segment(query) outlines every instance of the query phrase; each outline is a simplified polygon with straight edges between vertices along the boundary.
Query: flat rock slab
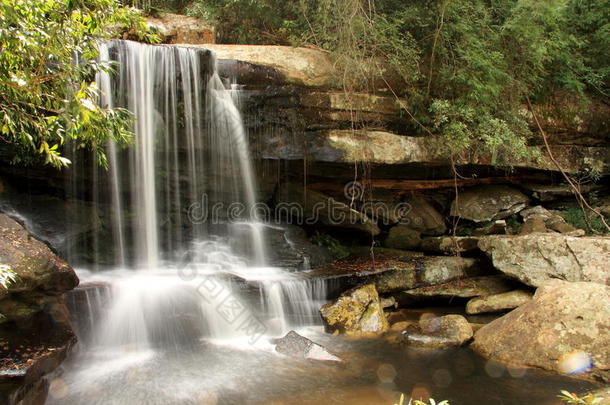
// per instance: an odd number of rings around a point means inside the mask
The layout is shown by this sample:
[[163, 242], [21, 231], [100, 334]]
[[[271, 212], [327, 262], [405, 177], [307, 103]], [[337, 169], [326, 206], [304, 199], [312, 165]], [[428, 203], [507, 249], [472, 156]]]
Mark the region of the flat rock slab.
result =
[[556, 372], [600, 378], [606, 382], [610, 382], [610, 287], [598, 283], [582, 282], [570, 282], [554, 280], [538, 289], [532, 300], [489, 324], [477, 331], [472, 347], [483, 356], [512, 364], [538, 367]]
[[404, 291], [404, 295], [416, 298], [425, 297], [445, 297], [449, 298], [454, 297], [467, 298], [497, 294], [510, 291], [515, 288], [515, 284], [512, 280], [500, 275], [484, 276], [457, 280], [443, 284], [424, 287]]
[[330, 353], [323, 347], [307, 338], [300, 335], [294, 331], [290, 331], [283, 337], [277, 340], [275, 349], [277, 352], [291, 357], [323, 361], [333, 361], [340, 362], [340, 358]]
[[476, 297], [467, 302], [466, 309], [467, 314], [475, 314], [499, 312], [514, 309], [530, 301], [533, 296], [532, 292], [524, 290], [517, 290], [508, 292], [481, 297]]
[[560, 279], [570, 281], [587, 281], [610, 285], [610, 237], [577, 237], [554, 234], [530, 234], [528, 235], [506, 235], [492, 236], [481, 238], [479, 246], [492, 260], [495, 268], [509, 276], [515, 278], [528, 285], [538, 287], [553, 279]]

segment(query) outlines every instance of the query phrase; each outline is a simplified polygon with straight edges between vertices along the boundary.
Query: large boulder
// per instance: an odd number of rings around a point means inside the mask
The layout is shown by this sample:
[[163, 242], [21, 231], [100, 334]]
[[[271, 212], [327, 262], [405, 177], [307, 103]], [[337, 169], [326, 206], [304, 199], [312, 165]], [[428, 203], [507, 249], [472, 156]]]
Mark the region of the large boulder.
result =
[[283, 337], [275, 341], [276, 345], [275, 350], [280, 353], [290, 357], [324, 361], [341, 361], [340, 358], [330, 353], [323, 347], [307, 338], [300, 335], [294, 331], [290, 331]]
[[498, 319], [488, 324], [476, 332], [472, 347], [479, 353], [486, 357], [519, 365], [539, 367], [548, 370], [565, 373], [583, 373], [587, 376], [596, 376], [610, 382], [610, 287], [596, 283], [553, 280], [538, 289], [532, 300]]
[[498, 185], [489, 185], [487, 186], [474, 187], [461, 192], [451, 206], [451, 215], [478, 222], [483, 222], [502, 219], [518, 212], [526, 207], [529, 201], [528, 197], [517, 189], [508, 186]]
[[466, 319], [460, 315], [448, 315], [440, 317], [432, 316], [422, 316], [418, 324], [409, 325], [403, 333], [403, 341], [411, 345], [429, 348], [443, 348], [462, 345], [471, 339], [473, 335], [473, 329]]
[[533, 295], [532, 292], [525, 290], [517, 290], [504, 293], [472, 298], [466, 305], [466, 314], [474, 314], [498, 312], [514, 309], [530, 301]]
[[344, 333], [348, 335], [369, 335], [382, 333], [388, 330], [389, 325], [384, 313], [377, 291], [372, 283], [364, 286], [352, 289], [345, 292], [336, 300], [322, 306], [320, 312], [325, 324], [327, 332], [332, 333]]
[[0, 264], [5, 270], [10, 271], [16, 276], [16, 280], [5, 288], [0, 288], [0, 299], [12, 294], [35, 291], [51, 295], [59, 294], [72, 289], [78, 284], [78, 279], [73, 269], [64, 261], [55, 255], [45, 244], [34, 238], [16, 221], [4, 214], [0, 214]]
[[492, 260], [495, 268], [508, 275], [515, 278], [528, 285], [538, 287], [552, 279], [560, 279], [570, 281], [589, 281], [604, 284], [610, 284], [610, 237], [575, 237], [556, 234], [532, 234], [528, 235], [509, 235], [489, 236], [480, 239], [479, 246]]

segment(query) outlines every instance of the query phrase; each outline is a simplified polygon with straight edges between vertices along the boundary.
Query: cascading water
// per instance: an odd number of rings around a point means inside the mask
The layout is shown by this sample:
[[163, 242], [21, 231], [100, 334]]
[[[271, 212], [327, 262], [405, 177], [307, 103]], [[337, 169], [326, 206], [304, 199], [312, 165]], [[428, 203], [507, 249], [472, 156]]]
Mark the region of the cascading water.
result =
[[[83, 316], [78, 329], [81, 336], [81, 356], [92, 358], [97, 377], [168, 353], [196, 352], [204, 340], [219, 343], [238, 342], [267, 346], [263, 334], [276, 336], [295, 326], [317, 324], [319, 302], [327, 295], [323, 282], [311, 282], [278, 268], [266, 266], [265, 226], [256, 215], [256, 187], [246, 131], [239, 112], [239, 91], [236, 86], [225, 86], [217, 71], [215, 56], [208, 51], [181, 47], [149, 46], [126, 41], [112, 41], [100, 45], [100, 60], [114, 63], [114, 72], [98, 74], [101, 106], [125, 107], [134, 114], [134, 141], [129, 147], [121, 148], [111, 143], [107, 148], [110, 170], [93, 172], [93, 190], [84, 192], [92, 196], [94, 207], [108, 205], [110, 226], [96, 216], [93, 238], [80, 245], [90, 248], [94, 262], [107, 255], [103, 271], [79, 271], [84, 287], [72, 295], [72, 304]], [[75, 193], [83, 193], [83, 181], [76, 178], [71, 182]], [[90, 371], [80, 369], [73, 378], [91, 377]]]

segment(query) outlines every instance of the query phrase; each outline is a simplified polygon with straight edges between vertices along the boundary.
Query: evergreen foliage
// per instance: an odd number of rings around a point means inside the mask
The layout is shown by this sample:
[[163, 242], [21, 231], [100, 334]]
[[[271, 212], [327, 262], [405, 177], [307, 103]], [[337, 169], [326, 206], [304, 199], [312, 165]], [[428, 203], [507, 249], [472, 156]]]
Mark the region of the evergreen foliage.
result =
[[97, 155], [101, 164], [106, 164], [103, 148], [107, 139], [111, 138], [120, 144], [129, 141], [129, 115], [126, 110], [104, 108], [97, 105], [98, 89], [93, 80], [97, 71], [110, 68], [96, 62], [98, 41], [109, 36], [117, 30], [127, 30], [139, 40], [154, 40], [136, 9], [120, 7], [115, 0], [0, 0], [0, 111], [2, 115], [0, 126], [0, 137], [11, 150], [14, 161], [24, 163], [43, 162], [60, 168], [71, 163], [62, 153], [62, 145], [70, 139], [79, 147], [91, 147], [98, 151]]

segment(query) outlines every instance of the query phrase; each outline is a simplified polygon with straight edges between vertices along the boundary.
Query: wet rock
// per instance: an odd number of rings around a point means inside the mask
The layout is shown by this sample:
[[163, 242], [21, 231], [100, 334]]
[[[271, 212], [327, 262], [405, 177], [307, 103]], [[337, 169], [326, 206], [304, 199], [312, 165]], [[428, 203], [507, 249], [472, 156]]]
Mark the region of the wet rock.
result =
[[532, 300], [482, 328], [477, 332], [472, 347], [483, 356], [501, 361], [519, 365], [532, 366], [562, 373], [572, 374], [581, 373], [585, 376], [594, 376], [610, 382], [610, 304], [610, 287], [596, 283], [552, 280], [538, 289]]
[[160, 36], [163, 43], [174, 44], [210, 44], [215, 42], [215, 27], [199, 18], [182, 15], [168, 13], [164, 13], [158, 17], [149, 17], [147, 21], [149, 25], [155, 28], [159, 31]]
[[290, 331], [283, 337], [277, 340], [275, 350], [280, 353], [291, 357], [325, 361], [341, 361], [340, 358], [330, 353], [322, 346], [300, 335], [294, 331]]
[[335, 332], [344, 333], [348, 335], [363, 335], [383, 333], [388, 329], [389, 325], [384, 313], [377, 291], [372, 283], [364, 286], [355, 288], [344, 292], [336, 301], [328, 303], [322, 306], [320, 312], [325, 323], [327, 332], [331, 333]]
[[472, 327], [464, 317], [460, 315], [448, 315], [439, 317], [433, 316], [422, 316], [418, 324], [409, 325], [403, 333], [403, 341], [410, 345], [419, 346], [429, 348], [445, 348], [455, 346], [460, 346], [469, 341], [473, 335]]
[[469, 258], [438, 256], [438, 257], [431, 256], [415, 259], [394, 270], [387, 271], [371, 278], [379, 292], [386, 293], [405, 290], [423, 286], [427, 286], [440, 284], [460, 278], [481, 274], [485, 269], [481, 262], [477, 259]]
[[524, 235], [489, 236], [482, 238], [479, 242], [479, 248], [485, 252], [492, 259], [494, 267], [507, 275], [513, 277], [530, 286], [537, 287], [552, 279], [561, 279], [569, 281], [590, 281], [605, 284], [610, 283], [610, 237], [586, 237], [581, 238], [556, 234], [532, 234]]
[[398, 225], [391, 228], [388, 235], [385, 240], [384, 245], [389, 248], [398, 249], [412, 250], [416, 250], [421, 244], [420, 232], [403, 225]]
[[276, 211], [285, 215], [293, 216], [295, 221], [301, 221], [308, 224], [314, 222], [333, 227], [357, 230], [368, 233], [375, 236], [381, 232], [377, 224], [364, 214], [353, 209], [348, 205], [338, 201], [327, 195], [311, 190], [304, 191], [304, 187], [293, 183], [283, 184], [278, 194], [278, 200], [276, 206]]
[[528, 197], [518, 190], [509, 186], [495, 185], [487, 185], [468, 189], [460, 193], [457, 199], [452, 202], [451, 209], [451, 215], [478, 222], [483, 222], [496, 220], [505, 218], [520, 211], [526, 207], [529, 201]]
[[449, 298], [454, 297], [468, 298], [482, 296], [486, 296], [503, 293], [515, 289], [515, 283], [506, 277], [494, 275], [495, 276], [483, 276], [457, 280], [447, 283], [407, 290], [403, 293], [408, 297], [413, 297], [417, 298], [426, 297], [445, 297]]
[[530, 301], [533, 296], [532, 292], [524, 290], [516, 290], [509, 292], [474, 298], [469, 301], [466, 306], [466, 313], [471, 314], [490, 313], [511, 310], [520, 306]]
[[327, 248], [311, 243], [303, 229], [294, 225], [282, 224], [283, 225], [264, 228], [264, 236], [268, 247], [267, 252], [268, 255], [267, 260], [270, 265], [290, 269], [295, 269], [308, 270], [311, 268], [317, 268], [332, 262], [332, 256]]
[[420, 247], [421, 250], [427, 253], [453, 255], [457, 253], [469, 253], [478, 250], [478, 237], [446, 236], [440, 236], [438, 237], [429, 237], [423, 238]]
[[78, 279], [73, 269], [64, 261], [58, 257], [43, 243], [31, 237], [21, 225], [6, 215], [0, 213], [0, 263], [7, 270], [12, 270], [17, 277], [16, 281], [10, 284], [7, 289], [0, 289], [0, 298], [13, 294], [37, 290], [51, 295], [67, 291], [75, 287], [78, 283]]

